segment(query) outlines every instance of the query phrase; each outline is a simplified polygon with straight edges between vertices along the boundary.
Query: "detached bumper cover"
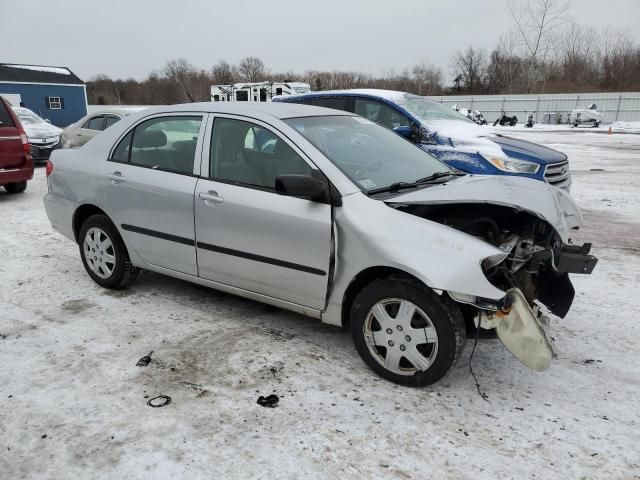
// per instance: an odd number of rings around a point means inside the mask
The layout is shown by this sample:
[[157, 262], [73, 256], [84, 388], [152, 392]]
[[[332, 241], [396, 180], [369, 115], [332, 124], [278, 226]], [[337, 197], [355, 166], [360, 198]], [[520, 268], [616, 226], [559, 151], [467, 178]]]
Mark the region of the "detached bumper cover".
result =
[[530, 307], [523, 293], [517, 288], [513, 288], [506, 293], [510, 305], [502, 311], [492, 312], [493, 313], [482, 312], [480, 316], [480, 325], [484, 328], [496, 328], [497, 334], [504, 345], [518, 360], [531, 369], [539, 371], [545, 370], [549, 367], [554, 354], [553, 344], [547, 333], [548, 320], [542, 312], [535, 306], [536, 311]]

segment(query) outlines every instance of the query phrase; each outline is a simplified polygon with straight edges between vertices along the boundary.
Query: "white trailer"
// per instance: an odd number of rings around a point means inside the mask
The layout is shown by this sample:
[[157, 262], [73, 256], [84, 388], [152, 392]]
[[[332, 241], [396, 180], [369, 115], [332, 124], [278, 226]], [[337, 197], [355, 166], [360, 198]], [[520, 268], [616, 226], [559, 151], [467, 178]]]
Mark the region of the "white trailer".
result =
[[294, 95], [311, 93], [310, 84], [299, 82], [266, 82], [226, 84], [220, 85], [213, 85], [211, 88], [211, 101], [215, 102], [222, 101], [266, 102], [271, 101], [273, 97], [283, 95]]

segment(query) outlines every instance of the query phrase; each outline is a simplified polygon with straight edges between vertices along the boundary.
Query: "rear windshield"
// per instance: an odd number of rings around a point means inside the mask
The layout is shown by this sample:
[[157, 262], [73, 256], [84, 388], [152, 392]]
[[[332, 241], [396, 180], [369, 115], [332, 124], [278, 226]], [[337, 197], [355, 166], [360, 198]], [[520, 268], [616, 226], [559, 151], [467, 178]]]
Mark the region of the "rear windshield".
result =
[[1, 121], [0, 127], [13, 127], [14, 123], [3, 101], [0, 101], [0, 123]]

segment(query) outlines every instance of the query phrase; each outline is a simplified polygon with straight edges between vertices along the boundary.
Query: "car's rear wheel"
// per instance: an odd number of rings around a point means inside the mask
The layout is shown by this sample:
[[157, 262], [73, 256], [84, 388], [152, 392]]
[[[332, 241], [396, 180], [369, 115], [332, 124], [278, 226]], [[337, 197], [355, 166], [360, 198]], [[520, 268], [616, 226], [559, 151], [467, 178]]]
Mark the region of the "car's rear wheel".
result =
[[103, 287], [113, 289], [122, 288], [134, 281], [140, 270], [132, 265], [122, 238], [113, 224], [105, 215], [97, 214], [88, 218], [83, 224], [80, 231], [79, 240], [80, 253], [85, 269], [94, 281]]
[[9, 193], [14, 194], [21, 193], [25, 191], [27, 186], [27, 181], [22, 181], [24, 182], [20, 182], [8, 184], [4, 186], [5, 190]]
[[453, 365], [462, 351], [466, 337], [463, 317], [456, 304], [443, 294], [439, 296], [418, 281], [404, 277], [377, 280], [365, 287], [355, 299], [351, 312], [351, 332], [356, 349], [366, 364], [382, 377], [399, 384], [416, 387], [429, 385], [441, 379]]

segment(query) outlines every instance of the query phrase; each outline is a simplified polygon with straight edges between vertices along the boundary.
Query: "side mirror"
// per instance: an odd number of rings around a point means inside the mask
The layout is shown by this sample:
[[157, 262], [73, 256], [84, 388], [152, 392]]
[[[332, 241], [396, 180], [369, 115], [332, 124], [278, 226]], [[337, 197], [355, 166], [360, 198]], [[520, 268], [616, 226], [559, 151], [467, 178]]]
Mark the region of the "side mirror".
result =
[[409, 126], [398, 126], [393, 129], [394, 132], [399, 135], [409, 140], [413, 133], [413, 129]]
[[275, 188], [277, 193], [282, 195], [305, 198], [314, 201], [326, 201], [329, 199], [327, 183], [307, 175], [295, 174], [278, 175], [275, 181]]

